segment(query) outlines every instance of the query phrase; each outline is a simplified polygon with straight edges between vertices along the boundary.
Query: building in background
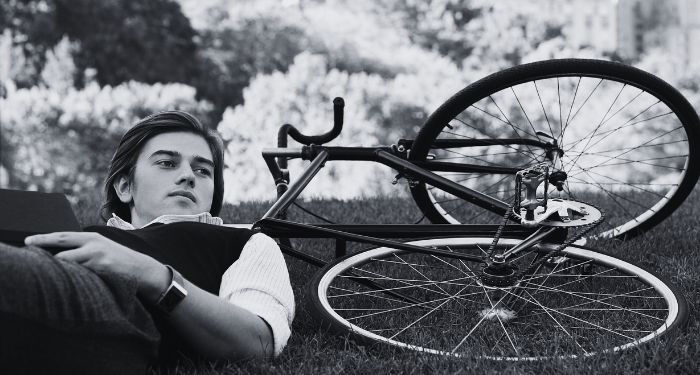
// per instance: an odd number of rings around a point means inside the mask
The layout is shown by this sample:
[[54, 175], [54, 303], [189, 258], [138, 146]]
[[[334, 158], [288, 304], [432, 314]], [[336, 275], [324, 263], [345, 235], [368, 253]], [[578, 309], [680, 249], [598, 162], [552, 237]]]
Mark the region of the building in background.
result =
[[650, 24], [650, 20], [654, 17], [654, 0], [619, 0], [614, 2], [616, 5], [616, 17], [618, 25], [616, 30], [617, 52], [621, 57], [633, 59], [639, 57], [644, 51], [646, 45], [645, 41], [648, 37], [649, 33], [657, 33], [661, 30], [652, 30], [657, 28]]
[[677, 0], [678, 27], [673, 28], [669, 38], [675, 51], [671, 51], [671, 53], [677, 53], [680, 58], [681, 63], [681, 67], [687, 67], [687, 69], [700, 70], [700, 3], [696, 0]]
[[615, 54], [626, 59], [638, 59], [646, 51], [653, 48], [663, 48], [673, 57], [672, 61], [680, 68], [700, 70], [700, 0], [570, 0], [566, 1], [556, 0], [542, 0], [538, 7], [551, 16], [565, 20], [564, 36], [573, 47], [591, 46], [598, 50]]
[[607, 52], [615, 52], [618, 48], [618, 35], [617, 0], [574, 0], [567, 3], [569, 10], [559, 9], [555, 6], [550, 8], [558, 14], [564, 15], [568, 20], [565, 32], [568, 41], [575, 47], [592, 46], [599, 50]]
[[649, 48], [662, 48], [675, 58], [668, 60], [679, 68], [685, 69], [700, 70], [700, 3], [696, 0], [668, 0], [664, 1], [650, 0], [616, 0], [617, 22], [617, 53], [622, 57], [636, 59]]

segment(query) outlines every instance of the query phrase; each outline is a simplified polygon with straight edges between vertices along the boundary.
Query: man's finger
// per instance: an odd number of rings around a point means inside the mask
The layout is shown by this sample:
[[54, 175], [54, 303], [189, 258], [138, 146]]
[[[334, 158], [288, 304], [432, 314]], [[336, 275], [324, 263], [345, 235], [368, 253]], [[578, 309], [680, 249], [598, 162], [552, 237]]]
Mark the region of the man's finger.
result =
[[95, 237], [95, 233], [89, 232], [53, 232], [55, 233], [42, 234], [30, 236], [25, 238], [25, 245], [59, 247], [80, 247]]
[[64, 251], [57, 254], [54, 257], [75, 262], [81, 264], [88, 262], [93, 256], [93, 252], [88, 248], [84, 247], [80, 247], [80, 248], [69, 250]]

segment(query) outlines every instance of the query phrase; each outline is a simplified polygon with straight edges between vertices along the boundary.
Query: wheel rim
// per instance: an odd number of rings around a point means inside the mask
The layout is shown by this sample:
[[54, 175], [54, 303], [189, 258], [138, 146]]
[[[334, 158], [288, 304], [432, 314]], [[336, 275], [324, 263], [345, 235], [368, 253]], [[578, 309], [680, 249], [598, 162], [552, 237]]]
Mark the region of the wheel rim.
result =
[[[693, 150], [687, 128], [672, 107], [649, 90], [618, 78], [602, 77], [593, 73], [577, 74], [560, 73], [523, 81], [514, 86], [482, 88], [491, 94], [484, 97], [464, 98], [466, 109], [439, 116], [432, 123], [448, 123], [433, 139], [523, 138], [547, 142], [549, 138], [535, 133], [539, 131], [552, 135], [564, 154], [556, 166], [548, 159], [544, 148], [530, 145], [506, 145], [441, 149], [416, 143], [412, 160], [432, 159], [437, 161], [518, 168], [527, 167], [539, 162], [547, 162], [554, 169], [563, 169], [569, 177], [563, 191], [559, 192], [551, 184], [549, 191], [555, 197], [589, 202], [606, 211], [609, 217], [596, 235], [602, 237], [614, 237], [637, 229], [650, 218], [663, 210], [665, 215], [673, 209], [665, 207], [676, 194], [688, 175]], [[497, 218], [486, 211], [432, 187], [421, 184], [414, 191], [425, 195], [425, 201], [430, 202], [426, 215], [434, 221], [452, 223], [466, 223]], [[436, 172], [441, 175], [511, 204], [514, 197], [514, 177], [510, 175], [489, 175], [476, 173]]]
[[[385, 281], [388, 290], [406, 293], [413, 289], [431, 295], [445, 291], [449, 296], [457, 288], [463, 289], [454, 295], [459, 297], [459, 301], [445, 297], [425, 304], [414, 313], [407, 313], [394, 301], [397, 297], [358, 286], [353, 296], [348, 287], [346, 270], [351, 269], [354, 274], [372, 274], [371, 259], [394, 259], [395, 254], [410, 255], [388, 248], [379, 248], [347, 258], [330, 268], [320, 280], [317, 289], [322, 309], [338, 324], [363, 338], [421, 352], [462, 357], [471, 356], [501, 360], [537, 360], [547, 358], [573, 358], [623, 350], [636, 346], [664, 334], [680, 320], [681, 303], [669, 286], [652, 274], [641, 268], [613, 257], [588, 250], [572, 247], [565, 250], [568, 265], [544, 267], [551, 270], [547, 280], [556, 278], [556, 281], [544, 282], [535, 290], [533, 279], [546, 277], [536, 273], [523, 280], [522, 286], [510, 287], [510, 294], [494, 289], [485, 289], [479, 301], [473, 291], [478, 289], [478, 283], [468, 286], [459, 285], [459, 278], [440, 269], [440, 274], [446, 281], [430, 285], [427, 281], [413, 286], [405, 285], [407, 278], [398, 283]], [[449, 311], [452, 318], [456, 311], [482, 312], [480, 320], [472, 316], [470, 323], [455, 328], [453, 320], [446, 320], [437, 325], [430, 325], [425, 319], [435, 307], [447, 310], [447, 305], [460, 305]], [[416, 241], [412, 244], [427, 246], [471, 246], [482, 245], [485, 250], [493, 239], [487, 238], [466, 238]], [[382, 314], [395, 315], [387, 320], [396, 324], [402, 316], [421, 318], [416, 321], [407, 320], [389, 329], [374, 321]], [[591, 264], [598, 276], [566, 275], [571, 270]], [[381, 300], [390, 307], [380, 310], [375, 306], [366, 308], [361, 300], [371, 295], [371, 299]], [[567, 309], [553, 308], [543, 302], [551, 304], [563, 290], [567, 296], [561, 301]], [[603, 277], [608, 281], [615, 280], [614, 284], [596, 294], [592, 292]], [[497, 301], [487, 297], [497, 293], [505, 295], [500, 301], [510, 299], [508, 308], [500, 308]], [[513, 319], [506, 320], [508, 310], [519, 302], [523, 305]], [[502, 239], [502, 245], [514, 245], [518, 241]], [[480, 307], [491, 304], [491, 311], [483, 312]], [[408, 262], [413, 269], [419, 266], [414, 259]], [[551, 348], [551, 343], [562, 340], [556, 348]], [[521, 299], [513, 298], [516, 293], [523, 293]], [[570, 290], [576, 283], [581, 290]], [[412, 342], [417, 338], [430, 343]], [[431, 337], [431, 332], [437, 332], [438, 338]], [[426, 268], [421, 268], [423, 275], [427, 274]], [[416, 279], [420, 273], [411, 273]], [[554, 292], [552, 285], [559, 285]], [[454, 266], [459, 262], [449, 261]], [[577, 276], [581, 281], [573, 281]], [[611, 345], [599, 347], [603, 343]], [[527, 292], [518, 292], [519, 288]], [[453, 337], [462, 339], [458, 342]]]

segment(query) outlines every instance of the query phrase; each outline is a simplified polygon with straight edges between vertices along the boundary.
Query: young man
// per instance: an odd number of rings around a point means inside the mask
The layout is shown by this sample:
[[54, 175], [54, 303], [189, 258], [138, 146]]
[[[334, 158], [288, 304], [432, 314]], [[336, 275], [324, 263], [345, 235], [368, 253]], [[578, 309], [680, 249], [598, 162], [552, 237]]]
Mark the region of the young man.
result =
[[[0, 336], [0, 366], [21, 365], [23, 360], [36, 359], [28, 365], [54, 369], [59, 366], [82, 372], [119, 373], [142, 372], [157, 359], [166, 363], [183, 354], [230, 360], [269, 356], [280, 352], [288, 339], [294, 312], [294, 300], [284, 259], [275, 242], [263, 234], [223, 226], [218, 214], [223, 200], [223, 144], [218, 136], [185, 112], [171, 111], [152, 115], [140, 121], [124, 135], [112, 160], [105, 187], [106, 198], [101, 212], [108, 225], [88, 227], [84, 232], [64, 232], [33, 236], [26, 238], [27, 250], [0, 246], [0, 333], [4, 328], [17, 333]], [[67, 249], [53, 256], [40, 247], [59, 247]], [[37, 344], [59, 348], [36, 353]], [[21, 333], [32, 332], [40, 337], [27, 341]], [[30, 346], [34, 353], [25, 355]]]

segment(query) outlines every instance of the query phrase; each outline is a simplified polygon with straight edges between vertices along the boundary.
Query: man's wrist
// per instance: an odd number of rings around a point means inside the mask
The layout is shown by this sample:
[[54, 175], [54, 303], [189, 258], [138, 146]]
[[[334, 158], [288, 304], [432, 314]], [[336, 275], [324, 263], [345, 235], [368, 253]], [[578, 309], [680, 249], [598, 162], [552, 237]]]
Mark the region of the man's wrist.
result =
[[147, 278], [141, 283], [140, 293], [143, 300], [150, 305], [155, 305], [163, 292], [169, 287], [171, 280], [171, 276], [170, 271], [167, 266], [157, 261], [157, 266], [150, 270], [146, 274]]
[[156, 307], [162, 312], [169, 315], [174, 309], [178, 305], [183, 301], [188, 294], [187, 290], [185, 288], [185, 281], [181, 274], [170, 266], [166, 265], [170, 275], [170, 282], [168, 287], [160, 295], [156, 303]]

